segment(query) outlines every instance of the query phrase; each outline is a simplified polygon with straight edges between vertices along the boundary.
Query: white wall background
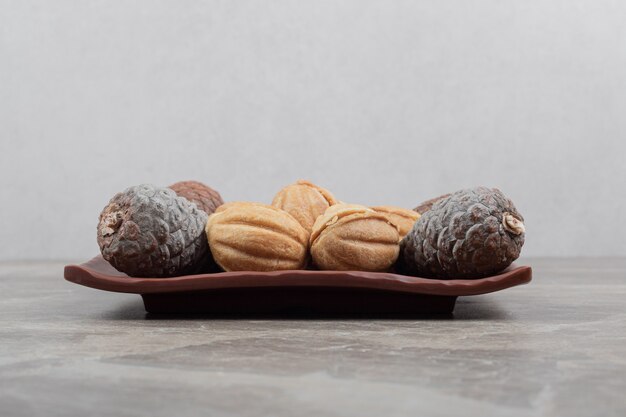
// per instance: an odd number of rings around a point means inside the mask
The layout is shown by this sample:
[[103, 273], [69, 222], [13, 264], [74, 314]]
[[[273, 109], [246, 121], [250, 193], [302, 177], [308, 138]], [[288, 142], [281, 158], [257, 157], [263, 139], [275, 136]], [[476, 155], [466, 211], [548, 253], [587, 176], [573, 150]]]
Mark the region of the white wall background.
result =
[[84, 259], [97, 253], [95, 230], [98, 213], [115, 192], [143, 181], [166, 185], [181, 179], [199, 179], [218, 189], [227, 200], [247, 199], [269, 202], [280, 186], [305, 177], [329, 188], [344, 201], [413, 207], [423, 199], [471, 185], [499, 186], [525, 215], [528, 232], [523, 256], [597, 256], [626, 255], [624, 216], [626, 209], [626, 2], [593, 0], [457, 1], [228, 1], [62, 1], [0, 0], [0, 243], [0, 259]]

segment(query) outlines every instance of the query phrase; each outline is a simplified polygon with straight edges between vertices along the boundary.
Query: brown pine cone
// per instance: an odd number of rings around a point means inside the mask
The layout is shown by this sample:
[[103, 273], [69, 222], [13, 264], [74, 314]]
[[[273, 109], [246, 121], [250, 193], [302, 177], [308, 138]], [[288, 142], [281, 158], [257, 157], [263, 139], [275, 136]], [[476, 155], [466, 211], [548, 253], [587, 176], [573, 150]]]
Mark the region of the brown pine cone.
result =
[[511, 201], [500, 190], [483, 187], [477, 187], [472, 189], [461, 190], [435, 203], [432, 208], [419, 218], [413, 228], [401, 243], [401, 268], [408, 273], [420, 276], [448, 279], [478, 278], [494, 274], [508, 267], [519, 255], [525, 239], [525, 230], [522, 216]]
[[221, 196], [217, 191], [198, 181], [188, 180], [190, 181], [183, 181], [170, 185], [169, 188], [175, 191], [178, 196], [183, 197], [196, 204], [200, 210], [202, 210], [208, 214], [212, 214], [215, 210], [218, 207], [224, 203]]
[[211, 262], [204, 228], [208, 215], [186, 199], [178, 196], [169, 188], [145, 184], [129, 188], [113, 197], [100, 214], [97, 239], [102, 255], [111, 265], [120, 271], [135, 277], [164, 277], [182, 275], [196, 272]]
[[420, 214], [423, 214], [432, 208], [433, 205], [440, 200], [452, 195], [448, 193], [425, 201], [420, 204], [416, 207], [417, 208], [412, 209]]

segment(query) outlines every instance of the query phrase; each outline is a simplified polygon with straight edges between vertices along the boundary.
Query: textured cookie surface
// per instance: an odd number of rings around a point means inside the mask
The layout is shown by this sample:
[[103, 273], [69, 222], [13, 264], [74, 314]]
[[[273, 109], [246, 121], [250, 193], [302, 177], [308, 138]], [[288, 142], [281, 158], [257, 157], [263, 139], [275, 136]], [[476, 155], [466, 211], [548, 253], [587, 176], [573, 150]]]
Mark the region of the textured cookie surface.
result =
[[322, 215], [317, 218], [312, 228], [310, 240], [311, 243], [316, 240], [320, 233], [327, 227], [338, 221], [341, 218], [346, 217], [349, 215], [357, 213], [373, 212], [373, 210], [368, 207], [362, 205], [345, 203], [338, 203], [328, 208]]
[[171, 185], [168, 187], [175, 191], [177, 195], [183, 197], [196, 204], [198, 208], [208, 214], [212, 214], [216, 209], [218, 207], [224, 203], [221, 196], [217, 191], [199, 181], [182, 181]]
[[413, 228], [401, 242], [401, 267], [409, 273], [420, 276], [443, 278], [478, 278], [496, 273], [506, 268], [519, 256], [525, 237], [523, 218], [514, 205], [500, 190], [482, 187], [459, 191], [438, 201], [418, 219]]
[[113, 197], [100, 214], [97, 232], [97, 240], [103, 257], [115, 268], [131, 276], [138, 277], [167, 277], [196, 272], [210, 261], [204, 228], [208, 215], [186, 199], [178, 196], [169, 188], [144, 184], [129, 188]]
[[321, 269], [328, 270], [343, 270], [384, 271], [389, 269], [397, 259], [399, 252], [399, 235], [397, 227], [389, 222], [387, 216], [363, 206], [346, 204], [338, 204], [331, 207], [321, 216], [315, 222], [311, 236], [311, 254], [315, 265]]
[[401, 238], [403, 238], [412, 228], [415, 222], [421, 215], [416, 211], [394, 206], [376, 206], [371, 208], [375, 211], [386, 215], [390, 222], [397, 227]]
[[324, 213], [327, 208], [337, 203], [337, 201], [330, 191], [304, 180], [300, 180], [293, 184], [289, 185], [280, 190], [273, 199], [272, 205], [285, 211], [292, 215], [306, 230], [310, 231], [317, 217]]
[[224, 203], [216, 212], [209, 217], [206, 228], [207, 237], [211, 251], [216, 262], [226, 271], [269, 271], [278, 270], [301, 269], [306, 266], [309, 233], [288, 213], [275, 207], [259, 203], [239, 202]]

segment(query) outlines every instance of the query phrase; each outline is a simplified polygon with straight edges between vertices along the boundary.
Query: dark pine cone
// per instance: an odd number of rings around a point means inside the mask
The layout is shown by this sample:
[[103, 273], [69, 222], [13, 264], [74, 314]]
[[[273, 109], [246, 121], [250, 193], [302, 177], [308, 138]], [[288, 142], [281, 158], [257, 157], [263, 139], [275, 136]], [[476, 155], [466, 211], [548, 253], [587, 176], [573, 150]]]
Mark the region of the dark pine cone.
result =
[[448, 193], [425, 201], [423, 202], [415, 208], [413, 210], [419, 213], [419, 214], [423, 214], [431, 209], [434, 204], [440, 200], [447, 197], [452, 195]]
[[215, 210], [218, 207], [224, 203], [221, 196], [217, 191], [198, 181], [182, 181], [171, 185], [168, 187], [175, 191], [178, 196], [186, 198], [197, 205], [199, 209], [203, 210], [208, 214], [212, 214]]
[[113, 266], [120, 271], [134, 277], [164, 277], [182, 275], [196, 272], [210, 261], [208, 245], [204, 229], [208, 215], [184, 198], [178, 197], [172, 189], [145, 184], [132, 187], [114, 196], [100, 214], [97, 239], [103, 257]]
[[408, 273], [420, 276], [448, 279], [459, 278], [478, 278], [494, 274], [506, 268], [519, 256], [525, 238], [523, 218], [514, 205], [500, 190], [482, 187], [459, 191], [435, 203], [432, 208], [420, 217], [410, 232], [401, 242], [401, 268]]

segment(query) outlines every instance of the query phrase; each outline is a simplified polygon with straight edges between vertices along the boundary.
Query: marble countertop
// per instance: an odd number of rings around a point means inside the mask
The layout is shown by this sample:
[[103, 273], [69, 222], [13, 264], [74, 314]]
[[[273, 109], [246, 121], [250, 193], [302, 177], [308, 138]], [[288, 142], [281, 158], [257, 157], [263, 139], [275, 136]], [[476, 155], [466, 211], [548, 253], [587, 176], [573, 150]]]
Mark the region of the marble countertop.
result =
[[459, 298], [453, 315], [435, 317], [347, 319], [300, 317], [225, 318], [158, 316], [145, 313], [140, 296], [102, 292], [63, 281], [63, 263], [0, 263], [0, 416], [192, 416], [412, 416], [625, 416], [626, 406], [626, 259], [525, 259], [521, 263], [533, 266], [534, 278], [531, 284], [487, 295]]

